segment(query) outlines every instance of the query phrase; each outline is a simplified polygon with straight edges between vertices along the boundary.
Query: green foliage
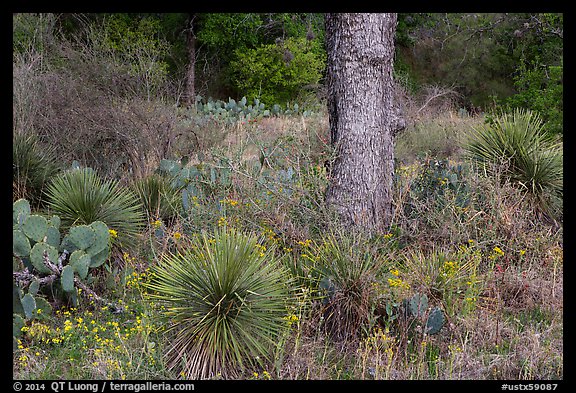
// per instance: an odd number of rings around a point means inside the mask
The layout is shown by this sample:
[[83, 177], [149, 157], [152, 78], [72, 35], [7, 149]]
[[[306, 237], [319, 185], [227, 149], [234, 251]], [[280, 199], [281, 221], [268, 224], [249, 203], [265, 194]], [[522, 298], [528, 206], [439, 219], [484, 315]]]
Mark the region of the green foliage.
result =
[[429, 307], [428, 296], [424, 293], [416, 293], [410, 299], [405, 299], [403, 303], [407, 318], [416, 319], [418, 322], [424, 324], [424, 333], [431, 335], [437, 334], [443, 326], [446, 320], [443, 312], [440, 307]]
[[230, 56], [236, 50], [243, 50], [255, 46], [260, 42], [261, 38], [258, 33], [259, 29], [262, 25], [262, 21], [258, 14], [226, 13], [208, 13], [202, 15], [200, 21], [201, 27], [197, 34], [197, 38], [200, 43], [207, 45], [212, 48], [217, 48], [220, 53], [225, 56]]
[[322, 242], [312, 248], [310, 255], [306, 254], [306, 260], [311, 261], [311, 270], [319, 283], [320, 294], [323, 298], [325, 320], [327, 331], [335, 338], [341, 340], [353, 337], [357, 337], [362, 333], [362, 329], [370, 330], [372, 323], [372, 313], [376, 306], [376, 296], [374, 283], [379, 279], [385, 264], [384, 258], [380, 254], [381, 243], [371, 241], [360, 233], [334, 233], [323, 237]]
[[75, 224], [89, 224], [95, 221], [102, 221], [111, 229], [117, 231], [119, 242], [124, 246], [129, 247], [133, 245], [144, 223], [142, 208], [137, 196], [128, 188], [122, 187], [116, 180], [103, 180], [92, 168], [71, 169], [54, 178], [49, 185], [47, 192], [48, 205], [52, 212], [60, 217], [64, 230]]
[[20, 54], [42, 53], [46, 48], [53, 34], [53, 30], [55, 19], [55, 14], [31, 13], [17, 13], [13, 15], [13, 42], [13, 52]]
[[470, 157], [492, 173], [500, 173], [503, 177], [535, 197], [536, 201], [542, 209], [550, 213], [561, 204], [563, 193], [563, 155], [562, 144], [557, 138], [543, 131], [543, 123], [539, 115], [529, 110], [516, 109], [511, 113], [502, 113], [490, 122], [474, 129], [465, 147]]
[[[90, 268], [97, 267], [107, 259], [110, 250], [108, 227], [102, 222], [97, 221], [90, 224], [72, 227], [60, 243], [59, 219], [56, 215], [47, 220], [44, 216], [30, 214], [28, 201], [22, 199], [13, 203], [13, 210], [16, 214], [13, 223], [13, 257], [23, 269], [13, 272], [13, 309], [14, 315], [13, 326], [15, 339], [20, 336], [20, 330], [28, 320], [49, 318], [51, 311], [51, 306], [41, 295], [42, 286], [50, 289], [42, 292], [56, 296], [61, 293], [76, 306], [78, 302], [77, 281], [88, 281]], [[51, 244], [47, 243], [50, 229], [57, 233], [51, 237]]]
[[162, 33], [160, 20], [152, 16], [135, 17], [129, 14], [112, 14], [105, 17], [101, 30], [95, 28], [93, 40], [100, 46], [99, 50], [109, 54], [113, 59], [123, 65], [128, 74], [140, 79], [145, 92], [149, 98], [163, 87], [167, 80], [168, 74], [168, 65], [165, 59], [170, 55], [170, 48]]
[[142, 205], [144, 214], [148, 217], [149, 221], [153, 219], [160, 219], [168, 222], [176, 218], [180, 212], [182, 207], [182, 202], [178, 192], [179, 190], [172, 186], [169, 177], [163, 176], [159, 174], [153, 174], [141, 179], [137, 179], [132, 185], [132, 189], [139, 198]]
[[167, 319], [168, 327], [166, 333], [173, 337], [167, 354], [169, 368], [181, 369], [185, 376], [193, 379], [214, 377], [220, 374], [225, 377], [234, 375], [249, 366], [257, 367], [259, 362], [270, 360], [271, 351], [285, 327], [282, 317], [286, 315], [289, 291], [286, 273], [271, 247], [263, 253], [258, 240], [255, 236], [231, 230], [222, 229], [214, 233], [213, 238], [204, 233], [201, 238], [195, 238], [191, 247], [176, 255], [164, 255], [161, 262], [153, 268], [153, 279], [148, 286], [154, 292], [150, 294], [151, 299], [160, 301], [165, 308], [162, 314]]
[[[451, 166], [449, 160], [427, 159], [421, 165], [417, 176], [411, 187], [411, 196], [416, 201], [424, 201], [427, 203], [433, 202], [437, 203], [441, 206], [448, 202], [445, 196], [449, 193], [455, 197], [454, 201], [458, 207], [463, 208], [467, 206], [470, 202], [471, 195], [470, 188], [465, 179], [466, 168], [460, 164]], [[408, 215], [411, 210], [411, 202], [405, 205]]]
[[31, 201], [34, 206], [39, 206], [42, 202], [42, 193], [48, 181], [60, 171], [61, 167], [56, 161], [53, 149], [40, 146], [34, 134], [26, 135], [14, 133], [12, 146], [13, 152], [13, 198], [18, 199], [23, 198]]
[[247, 96], [249, 100], [256, 98], [264, 102], [282, 104], [297, 98], [302, 89], [316, 84], [320, 81], [325, 64], [325, 56], [321, 44], [316, 40], [309, 41], [304, 38], [289, 38], [278, 44], [269, 44], [245, 51], [235, 50], [235, 59], [231, 62], [232, 80], [241, 93]]
[[521, 108], [528, 109], [539, 114], [544, 122], [543, 129], [547, 132], [554, 134], [563, 134], [563, 62], [558, 66], [545, 66], [536, 62], [530, 66], [523, 62], [518, 68], [516, 76], [514, 78], [514, 84], [518, 92], [502, 101], [504, 106], [511, 108]]

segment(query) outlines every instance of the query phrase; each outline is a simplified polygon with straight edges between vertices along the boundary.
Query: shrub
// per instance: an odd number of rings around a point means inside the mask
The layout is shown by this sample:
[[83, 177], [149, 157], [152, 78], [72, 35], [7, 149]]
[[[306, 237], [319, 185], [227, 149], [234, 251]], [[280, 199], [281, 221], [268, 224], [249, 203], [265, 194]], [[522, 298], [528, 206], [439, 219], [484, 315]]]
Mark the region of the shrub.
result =
[[164, 255], [160, 263], [153, 268], [154, 277], [148, 287], [154, 291], [149, 297], [165, 306], [164, 316], [168, 322], [166, 333], [174, 333], [173, 341], [167, 353], [169, 369], [180, 368], [187, 378], [211, 378], [220, 374], [225, 377], [234, 377], [248, 366], [258, 366], [258, 361], [270, 360], [270, 350], [276, 343], [279, 335], [286, 325], [285, 320], [289, 292], [286, 282], [287, 272], [282, 268], [281, 263], [274, 255], [274, 248], [263, 249], [256, 236], [222, 228], [215, 232], [212, 239], [205, 233], [193, 240], [193, 245], [181, 254]]
[[60, 167], [54, 157], [53, 150], [40, 147], [35, 136], [15, 133], [13, 136], [13, 200], [21, 198], [27, 199], [36, 206], [42, 203], [42, 193], [45, 186], [48, 181], [59, 172]]
[[144, 178], [135, 180], [132, 185], [132, 189], [139, 198], [143, 208], [143, 212], [145, 213], [149, 220], [156, 219], [161, 219], [164, 221], [170, 221], [177, 217], [182, 205], [180, 194], [170, 183], [170, 180], [158, 174], [153, 174]]
[[507, 98], [503, 103], [509, 107], [516, 107], [529, 109], [539, 114], [544, 122], [543, 129], [554, 134], [563, 134], [563, 66], [562, 62], [559, 66], [543, 66], [537, 63], [529, 67], [523, 62], [517, 70], [517, 74], [514, 79], [515, 86], [518, 91], [517, 93]]
[[561, 203], [563, 192], [563, 158], [562, 143], [543, 131], [543, 123], [539, 115], [529, 110], [516, 109], [511, 113], [503, 113], [492, 121], [479, 127], [473, 129], [470, 140], [465, 144], [465, 148], [472, 159], [478, 162], [492, 174], [503, 164], [505, 168], [502, 175], [534, 197], [540, 207], [549, 213]]
[[326, 327], [331, 336], [338, 340], [352, 339], [361, 335], [362, 329], [370, 330], [372, 313], [376, 307], [376, 284], [384, 266], [384, 260], [379, 254], [378, 245], [360, 234], [348, 233], [344, 234], [334, 233], [325, 237], [320, 245], [313, 248], [314, 270], [319, 280], [319, 289], [324, 298], [323, 303]]
[[73, 225], [82, 224], [87, 225], [95, 221], [102, 221], [110, 228], [117, 232], [119, 243], [127, 247], [132, 246], [144, 222], [140, 204], [137, 197], [130, 189], [122, 187], [116, 180], [103, 180], [92, 168], [70, 169], [52, 180], [47, 189], [47, 198], [48, 206], [53, 213], [61, 217], [62, 226], [66, 229]]
[[236, 51], [236, 59], [230, 63], [233, 71], [232, 79], [241, 93], [246, 95], [249, 100], [257, 98], [261, 101], [270, 105], [274, 103], [284, 104], [289, 101], [296, 99], [299, 93], [303, 88], [317, 84], [320, 80], [325, 63], [319, 41], [308, 41], [304, 38], [300, 39], [289, 38], [281, 44], [263, 45], [257, 48], [248, 50], [244, 52]]

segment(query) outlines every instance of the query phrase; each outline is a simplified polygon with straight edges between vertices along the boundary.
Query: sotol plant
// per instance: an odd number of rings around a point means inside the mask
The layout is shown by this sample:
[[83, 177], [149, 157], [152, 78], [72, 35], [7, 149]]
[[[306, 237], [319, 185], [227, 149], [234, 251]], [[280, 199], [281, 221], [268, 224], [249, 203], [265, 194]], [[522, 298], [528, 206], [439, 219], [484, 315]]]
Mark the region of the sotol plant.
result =
[[474, 129], [465, 147], [470, 157], [481, 164], [489, 171], [496, 171], [504, 167], [504, 176], [534, 196], [540, 207], [547, 212], [561, 203], [563, 195], [563, 156], [562, 143], [555, 137], [543, 131], [543, 123], [539, 115], [528, 110], [516, 109], [511, 113], [503, 113], [491, 122]]
[[287, 273], [271, 248], [264, 250], [255, 236], [231, 230], [220, 229], [211, 237], [205, 234], [194, 240], [192, 246], [182, 254], [164, 255], [160, 263], [153, 268], [153, 278], [149, 285], [152, 299], [160, 302], [166, 308], [162, 316], [167, 319], [167, 329], [164, 333], [172, 335], [172, 343], [166, 355], [169, 367], [185, 374], [186, 378], [201, 379], [215, 377], [219, 374], [225, 377], [235, 377], [248, 367], [258, 367], [259, 363], [269, 360], [278, 337], [286, 327], [283, 317], [287, 312], [287, 300], [289, 296]]
[[63, 228], [67, 229], [74, 225], [82, 224], [86, 225], [96, 221], [102, 221], [111, 229], [116, 230], [120, 244], [128, 247], [133, 245], [144, 224], [144, 214], [137, 196], [128, 188], [123, 187], [115, 180], [103, 180], [92, 168], [81, 168], [66, 171], [52, 180], [48, 187], [47, 194], [47, 199], [49, 210], [61, 218]]

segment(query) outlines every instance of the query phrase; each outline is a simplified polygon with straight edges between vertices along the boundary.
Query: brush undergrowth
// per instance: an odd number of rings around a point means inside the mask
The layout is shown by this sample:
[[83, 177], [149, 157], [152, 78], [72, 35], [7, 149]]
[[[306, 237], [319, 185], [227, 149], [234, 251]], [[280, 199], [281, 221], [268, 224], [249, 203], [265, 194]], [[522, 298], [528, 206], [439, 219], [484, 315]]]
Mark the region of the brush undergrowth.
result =
[[[251, 379], [563, 379], [563, 225], [552, 226], [541, 220], [537, 208], [515, 185], [484, 173], [454, 149], [442, 156], [422, 155], [421, 146], [415, 147], [397, 167], [394, 194], [394, 216], [391, 231], [375, 239], [333, 236], [337, 223], [331, 212], [324, 209], [323, 193], [328, 181], [324, 163], [330, 159], [325, 115], [305, 117], [288, 116], [224, 125], [226, 138], [184, 163], [173, 157], [166, 158], [179, 164], [180, 188], [171, 196], [159, 191], [157, 179], [140, 196], [148, 196], [148, 223], [138, 233], [136, 247], [103, 265], [93, 286], [110, 299], [125, 304], [124, 312], [116, 314], [86, 301], [73, 310], [61, 303], [49, 319], [27, 323], [14, 356], [13, 377], [20, 379], [183, 379], [193, 377]], [[253, 235], [249, 255], [236, 255], [224, 238], [197, 238], [199, 231], [223, 233], [224, 228]], [[208, 303], [222, 276], [246, 282], [241, 294], [233, 285]], [[273, 298], [261, 292], [274, 287], [282, 301], [273, 303], [273, 315], [265, 313]], [[194, 356], [209, 359], [204, 373]], [[246, 272], [272, 285], [257, 284]], [[289, 281], [294, 285], [288, 293], [280, 287]], [[229, 275], [228, 264], [240, 269]], [[446, 130], [439, 123], [430, 130]], [[277, 268], [285, 278], [271, 274]], [[212, 331], [216, 341], [207, 340]], [[160, 170], [155, 176], [169, 176]], [[173, 324], [177, 332], [165, 329]], [[173, 203], [174, 194], [182, 204]], [[181, 313], [190, 310], [190, 319]]]

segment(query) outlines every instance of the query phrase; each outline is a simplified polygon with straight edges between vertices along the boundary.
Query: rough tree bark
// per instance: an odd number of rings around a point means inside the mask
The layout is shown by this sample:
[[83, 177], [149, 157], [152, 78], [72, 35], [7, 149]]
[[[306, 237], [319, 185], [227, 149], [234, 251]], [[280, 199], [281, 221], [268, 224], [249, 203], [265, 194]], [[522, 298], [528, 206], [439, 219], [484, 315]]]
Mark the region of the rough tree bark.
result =
[[404, 126], [399, 106], [394, 99], [393, 71], [394, 39], [398, 15], [389, 13], [373, 14], [359, 14], [339, 13], [326, 15], [326, 44], [328, 57], [327, 76], [329, 120], [331, 135], [331, 142], [336, 152], [336, 158], [330, 168], [331, 179], [326, 196], [326, 202], [337, 211], [344, 225], [372, 233], [383, 233], [389, 227], [392, 209], [392, 192], [394, 169], [393, 134]]

